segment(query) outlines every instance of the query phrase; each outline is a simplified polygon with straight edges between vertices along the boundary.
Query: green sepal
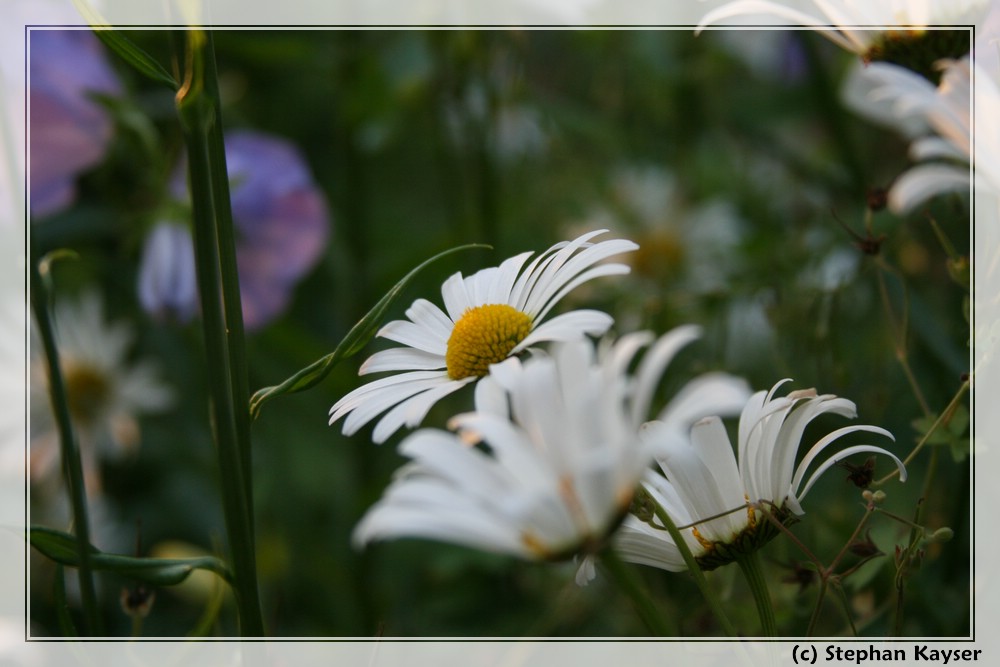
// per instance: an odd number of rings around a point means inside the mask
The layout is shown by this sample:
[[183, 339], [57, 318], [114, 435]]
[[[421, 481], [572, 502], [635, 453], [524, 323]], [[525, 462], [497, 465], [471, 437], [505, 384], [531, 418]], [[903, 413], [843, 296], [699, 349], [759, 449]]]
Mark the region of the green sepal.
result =
[[468, 244], [446, 250], [426, 260], [413, 269], [391, 288], [361, 320], [356, 323], [332, 352], [300, 370], [278, 385], [265, 387], [255, 392], [250, 400], [249, 407], [251, 418], [255, 419], [259, 416], [262, 405], [273, 398], [285, 394], [296, 393], [312, 387], [325, 378], [337, 363], [356, 354], [374, 337], [386, 312], [397, 299], [403, 290], [421, 270], [440, 258], [458, 251], [475, 248], [492, 248], [483, 244]]
[[[748, 556], [765, 545], [777, 536], [782, 531], [764, 517], [758, 517], [757, 522], [754, 526], [748, 526], [738, 535], [728, 542], [713, 542], [707, 551], [695, 559], [703, 571], [710, 571]], [[791, 512], [784, 508], [773, 508], [769, 510], [783, 526], [790, 526], [798, 520]]]
[[[112, 572], [156, 586], [168, 586], [182, 583], [191, 572], [197, 569], [205, 570], [215, 573], [231, 584], [233, 576], [223, 561], [211, 556], [185, 559], [143, 558], [104, 553], [90, 545], [90, 565], [92, 569]], [[46, 527], [34, 526], [30, 528], [30, 543], [37, 551], [60, 565], [76, 567], [79, 563], [75, 536]]]

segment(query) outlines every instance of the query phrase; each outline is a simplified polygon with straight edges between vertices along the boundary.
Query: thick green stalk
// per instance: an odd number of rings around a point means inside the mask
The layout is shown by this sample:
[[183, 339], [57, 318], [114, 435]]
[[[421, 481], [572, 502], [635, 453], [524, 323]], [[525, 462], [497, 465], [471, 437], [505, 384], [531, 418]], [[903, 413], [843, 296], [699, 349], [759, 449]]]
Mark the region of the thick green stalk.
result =
[[[214, 67], [205, 64], [213, 58], [205, 52], [212, 43], [197, 44], [205, 35], [191, 31], [178, 49], [186, 65], [184, 83], [177, 95], [177, 105], [186, 141], [193, 220], [196, 268], [206, 347], [207, 367], [227, 533], [234, 573], [234, 586], [240, 621], [240, 633], [244, 636], [264, 635], [257, 584], [253, 523], [248, 404], [248, 391], [240, 392], [240, 387], [246, 385], [241, 316], [239, 309], [238, 283], [234, 280], [235, 266], [227, 257], [234, 254], [231, 216], [219, 212], [229, 210], [228, 189], [218, 189], [219, 170], [225, 171], [224, 157], [220, 166], [217, 145], [213, 147], [213, 137], [221, 141], [217, 85], [206, 86], [205, 76], [214, 79]], [[242, 368], [234, 368], [234, 362], [242, 364]], [[220, 220], [228, 216], [229, 225]]]
[[701, 569], [687, 545], [681, 533], [667, 513], [659, 504], [654, 502], [654, 514], [662, 522], [678, 549], [691, 575], [714, 615], [726, 634], [730, 636], [736, 636], [736, 630], [725, 614], [718, 600], [712, 591]]
[[670, 628], [652, 601], [634, 575], [611, 548], [607, 548], [601, 554], [601, 561], [603, 565], [625, 594], [629, 596], [640, 617], [653, 636], [663, 637], [677, 635], [676, 630]]
[[50, 397], [59, 433], [62, 468], [71, 506], [79, 563], [78, 570], [86, 633], [92, 636], [102, 634], [90, 557], [90, 543], [88, 509], [79, 445], [73, 430], [66, 388], [59, 360], [52, 322], [48, 309], [49, 298], [48, 289], [37, 259], [31, 263], [31, 302], [46, 358]]
[[776, 623], [767, 584], [760, 565], [759, 551], [755, 550], [746, 555], [739, 557], [737, 561], [747, 581], [753, 595], [761, 623], [764, 636], [771, 637], [777, 636]]
[[[236, 259], [235, 236], [222, 125], [221, 108], [212, 34], [207, 31], [205, 54], [205, 93], [212, 102], [215, 112], [207, 128], [209, 165], [216, 219], [223, 304], [230, 365], [230, 380], [235, 410], [234, 414], [238, 445], [243, 466], [244, 492], [247, 498], [252, 499], [252, 452], [250, 444], [249, 384], [245, 348], [241, 298]], [[253, 505], [250, 501], [247, 507], [251, 539], [254, 533]]]

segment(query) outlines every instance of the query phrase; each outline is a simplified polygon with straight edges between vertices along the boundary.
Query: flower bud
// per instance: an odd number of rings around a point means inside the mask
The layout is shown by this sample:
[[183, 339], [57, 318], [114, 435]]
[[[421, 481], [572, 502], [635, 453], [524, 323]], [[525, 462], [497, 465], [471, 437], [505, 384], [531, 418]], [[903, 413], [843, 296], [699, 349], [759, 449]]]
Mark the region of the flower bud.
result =
[[944, 543], [950, 541], [954, 535], [954, 531], [948, 527], [943, 527], [938, 529], [927, 538], [927, 541], [933, 543]]

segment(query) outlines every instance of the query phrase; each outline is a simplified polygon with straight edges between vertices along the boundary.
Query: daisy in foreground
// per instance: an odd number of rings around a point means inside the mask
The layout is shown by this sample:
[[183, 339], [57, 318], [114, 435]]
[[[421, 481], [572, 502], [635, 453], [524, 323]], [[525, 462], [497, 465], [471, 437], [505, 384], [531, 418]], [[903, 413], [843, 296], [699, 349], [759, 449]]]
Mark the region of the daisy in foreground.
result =
[[[637, 485], [654, 460], [653, 443], [640, 437], [640, 429], [661, 374], [678, 349], [698, 335], [695, 327], [683, 327], [665, 335], [647, 350], [633, 377], [626, 371], [638, 352], [653, 341], [649, 334], [631, 334], [597, 353], [591, 341], [581, 340], [556, 344], [549, 355], [540, 353], [522, 362], [517, 358], [498, 363], [476, 388], [476, 412], [456, 416], [451, 423], [457, 434], [425, 428], [405, 438], [399, 452], [414, 460], [400, 470], [381, 500], [368, 511], [353, 535], [357, 546], [376, 540], [403, 537], [431, 538], [532, 560], [556, 560], [598, 552], [628, 511]], [[713, 372], [691, 380], [659, 415], [667, 424], [687, 424], [705, 414], [736, 411], [750, 393], [743, 380]]]
[[330, 425], [344, 416], [343, 433], [348, 436], [388, 409], [373, 431], [373, 441], [382, 443], [403, 425], [416, 426], [439, 399], [488, 374], [490, 366], [543, 341], [566, 341], [605, 333], [612, 324], [611, 316], [595, 310], [575, 310], [543, 322], [553, 307], [570, 291], [596, 277], [629, 273], [626, 264], [602, 262], [615, 255], [634, 250], [639, 246], [628, 240], [589, 241], [608, 230], [599, 230], [582, 235], [573, 241], [558, 243], [524, 266], [532, 253], [523, 253], [465, 278], [458, 272], [446, 280], [441, 288], [445, 311], [425, 299], [417, 299], [405, 313], [409, 319], [389, 322], [377, 335], [407, 346], [376, 352], [360, 368], [359, 375], [386, 371], [397, 373], [362, 386], [341, 398], [330, 410]]
[[799, 444], [806, 426], [820, 414], [831, 413], [850, 418], [857, 416], [854, 402], [831, 395], [817, 395], [814, 389], [795, 391], [783, 397], [774, 396], [784, 379], [767, 392], [754, 393], [743, 409], [738, 426], [738, 461], [719, 417], [704, 418], [691, 427], [689, 436], [672, 424], [650, 422], [644, 435], [654, 448], [665, 476], [651, 471], [646, 475], [635, 507], [645, 507], [626, 518], [613, 543], [623, 560], [674, 571], [686, 570], [685, 561], [654, 510], [663, 510], [680, 530], [699, 567], [708, 570], [749, 556], [779, 532], [764, 514], [766, 510], [781, 522], [804, 513], [800, 503], [821, 474], [849, 456], [866, 452], [888, 456], [895, 462], [902, 482], [906, 479], [905, 467], [898, 457], [883, 448], [865, 444], [849, 446], [821, 463], [803, 485], [808, 468], [834, 441], [852, 432], [870, 432], [893, 439], [890, 432], [870, 424], [842, 427], [820, 438], [795, 466]]

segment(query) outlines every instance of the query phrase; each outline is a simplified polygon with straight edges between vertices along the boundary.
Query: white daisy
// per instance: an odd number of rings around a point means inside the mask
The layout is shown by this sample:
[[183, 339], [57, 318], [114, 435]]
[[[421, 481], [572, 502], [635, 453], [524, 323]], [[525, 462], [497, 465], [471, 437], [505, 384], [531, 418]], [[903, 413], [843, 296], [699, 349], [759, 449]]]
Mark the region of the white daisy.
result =
[[[638, 435], [660, 375], [678, 349], [698, 335], [695, 327], [686, 327], [667, 334], [647, 351], [633, 378], [627, 371], [636, 354], [653, 340], [649, 334], [632, 334], [595, 354], [594, 344], [582, 339], [555, 345], [551, 356], [539, 353], [522, 363], [516, 357], [495, 365], [476, 389], [476, 412], [459, 415], [451, 421], [458, 434], [425, 429], [405, 438], [399, 450], [414, 461], [401, 469], [381, 500], [368, 511], [353, 535], [357, 545], [388, 538], [417, 537], [437, 539], [534, 560], [555, 560], [597, 550], [626, 513], [638, 483], [653, 460], [651, 445]], [[747, 396], [745, 383], [729, 376], [710, 374], [690, 382], [661, 415], [672, 424], [688, 423], [694, 416], [731, 408]]]
[[613, 543], [624, 560], [675, 571], [687, 569], [678, 548], [649, 507], [654, 500], [681, 530], [689, 548], [703, 569], [713, 569], [753, 550], [777, 534], [777, 529], [764, 515], [761, 506], [782, 520], [804, 513], [800, 503], [820, 475], [834, 465], [852, 455], [866, 452], [887, 455], [897, 464], [902, 482], [907, 474], [901, 461], [892, 453], [880, 447], [865, 444], [850, 446], [823, 461], [806, 481], [807, 469], [834, 441], [852, 432], [865, 431], [892, 438], [889, 432], [876, 426], [858, 425], [839, 428], [818, 440], [795, 466], [799, 444], [806, 426], [819, 414], [832, 413], [851, 418], [857, 416], [854, 402], [831, 395], [817, 395], [814, 389], [793, 392], [783, 397], [773, 396], [784, 379], [767, 392], [758, 392], [746, 403], [739, 421], [737, 458], [720, 418], [711, 416], [696, 423], [688, 435], [671, 425], [652, 422], [644, 435], [658, 450], [658, 461], [665, 475], [650, 471], [643, 480], [647, 509], [626, 518]]
[[403, 371], [362, 386], [341, 398], [330, 410], [330, 424], [346, 416], [342, 431], [348, 436], [388, 409], [374, 429], [373, 440], [380, 444], [402, 426], [415, 427], [438, 400], [487, 374], [489, 367], [539, 342], [572, 340], [587, 335], [601, 335], [613, 324], [611, 316], [595, 310], [575, 310], [542, 322], [554, 306], [572, 289], [596, 277], [628, 273], [629, 268], [621, 263], [601, 263], [609, 257], [638, 248], [629, 240], [609, 240], [591, 244], [589, 240], [607, 231], [601, 230], [585, 234], [572, 241], [558, 243], [523, 267], [532, 253], [523, 253], [465, 278], [458, 272], [446, 280], [441, 289], [446, 312], [424, 299], [417, 299], [406, 312], [408, 319], [389, 322], [377, 335], [405, 345], [375, 353], [360, 367], [359, 374], [393, 371]]
[[[53, 318], [60, 361], [70, 414], [79, 444], [88, 491], [100, 490], [99, 464], [100, 458], [118, 456], [135, 448], [139, 439], [138, 414], [161, 412], [173, 403], [173, 392], [160, 378], [156, 368], [149, 362], [128, 363], [127, 358], [133, 337], [133, 331], [123, 321], [109, 324], [104, 321], [103, 303], [97, 292], [86, 292], [76, 302], [58, 301], [54, 309]], [[37, 333], [33, 331], [31, 355], [31, 421], [30, 468], [32, 480], [39, 483], [57, 474], [59, 458], [59, 438], [48, 395], [47, 364]]]
[[[968, 192], [970, 185], [970, 163], [973, 159], [972, 125], [971, 114], [974, 105], [977, 118], [993, 118], [1000, 115], [1000, 78], [989, 68], [980, 66], [980, 60], [967, 57], [952, 61], [941, 61], [942, 81], [937, 85], [901, 67], [880, 63], [871, 64], [859, 76], [865, 80], [866, 96], [852, 99], [852, 107], [891, 126], [916, 119], [925, 131], [911, 142], [910, 155], [918, 163], [895, 181], [889, 193], [889, 207], [897, 213], [907, 213], [935, 195], [950, 192]], [[1000, 192], [1000, 132], [995, 123], [977, 124], [975, 147], [975, 185], [994, 194]], [[983, 31], [978, 41], [984, 46], [977, 49], [989, 60], [989, 40], [997, 39], [997, 32]], [[974, 103], [972, 97], [973, 79], [976, 87]], [[994, 10], [994, 16], [1000, 16], [1000, 10]]]
[[964, 49], [961, 39], [947, 33], [955, 31], [922, 30], [929, 26], [952, 25], [970, 25], [983, 15], [990, 2], [986, 0], [883, 0], [874, 3], [861, 0], [811, 0], [816, 9], [813, 13], [796, 8], [801, 2], [762, 0], [735, 0], [710, 11], [700, 21], [698, 29], [738, 16], [767, 16], [789, 21], [816, 30], [845, 50], [858, 54], [867, 61], [886, 59], [895, 62], [897, 57], [910, 58], [917, 55], [912, 48], [912, 38], [928, 38], [936, 42], [928, 48], [947, 51], [961, 50], [950, 53], [941, 53], [926, 62], [924, 67], [940, 57], [959, 57], [969, 50], [966, 36]]

